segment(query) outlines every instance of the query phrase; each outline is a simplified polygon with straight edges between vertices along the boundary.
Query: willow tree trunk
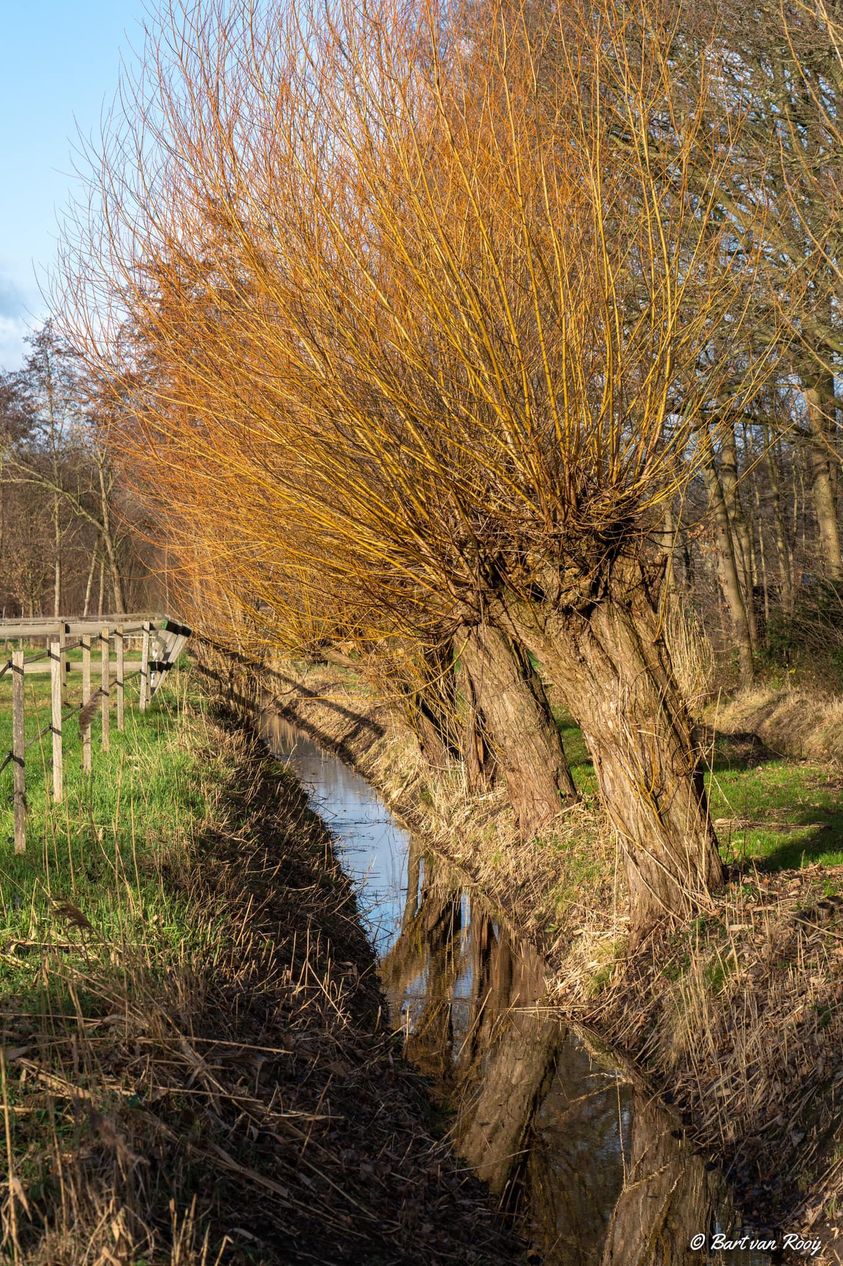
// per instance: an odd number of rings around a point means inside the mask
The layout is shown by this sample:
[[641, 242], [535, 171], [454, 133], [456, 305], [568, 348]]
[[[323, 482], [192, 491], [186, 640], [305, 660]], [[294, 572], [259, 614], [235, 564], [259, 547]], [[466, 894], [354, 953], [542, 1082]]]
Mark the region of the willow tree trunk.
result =
[[486, 624], [462, 630], [460, 658], [473, 684], [476, 703], [485, 721], [485, 731], [506, 784], [520, 834], [525, 838], [535, 835], [553, 819], [563, 805], [572, 803], [578, 795], [565, 755], [560, 735], [549, 706], [544, 688], [527, 655], [508, 635], [496, 627]]
[[468, 789], [474, 793], [483, 793], [493, 784], [496, 771], [495, 755], [491, 747], [485, 719], [480, 709], [474, 684], [470, 674], [462, 663], [459, 677], [463, 706], [463, 717], [461, 745]]
[[685, 918], [705, 903], [709, 892], [723, 882], [723, 870], [708, 812], [699, 764], [700, 756], [686, 704], [677, 685], [663, 637], [656, 593], [641, 574], [622, 576], [617, 566], [598, 601], [579, 612], [555, 612], [520, 604], [510, 615], [523, 641], [542, 661], [550, 677], [559, 685], [581, 727], [593, 758], [602, 796], [624, 852], [630, 894], [632, 931], [638, 934], [664, 914]]

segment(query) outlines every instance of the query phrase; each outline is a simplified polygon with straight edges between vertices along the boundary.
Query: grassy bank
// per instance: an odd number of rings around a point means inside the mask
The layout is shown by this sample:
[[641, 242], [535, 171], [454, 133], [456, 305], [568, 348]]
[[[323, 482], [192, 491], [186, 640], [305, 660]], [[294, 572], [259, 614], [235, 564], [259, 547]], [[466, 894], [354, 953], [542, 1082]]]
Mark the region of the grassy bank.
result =
[[708, 705], [705, 711], [705, 720], [716, 729], [734, 734], [751, 732], [759, 736], [770, 750], [786, 756], [831, 764], [839, 770], [843, 763], [843, 700], [839, 694], [832, 694], [815, 687], [811, 689], [796, 685], [784, 687], [760, 685], [737, 691], [726, 699], [718, 699]]
[[496, 788], [482, 796], [469, 796], [459, 767], [431, 772], [410, 734], [353, 674], [329, 666], [280, 664], [264, 678], [282, 713], [357, 767], [380, 790], [392, 808], [501, 912], [501, 919], [543, 953], [560, 1010], [629, 1057], [654, 1092], [677, 1106], [693, 1145], [726, 1169], [750, 1210], [761, 1220], [809, 1229], [839, 1220], [843, 1202], [840, 1051], [843, 1040], [843, 916], [843, 877], [837, 773], [822, 764], [788, 761], [745, 734], [712, 736], [707, 782], [730, 881], [701, 917], [668, 934], [651, 937], [631, 955], [627, 949], [622, 868], [594, 794], [594, 776], [580, 733], [564, 720], [566, 746], [584, 799], [539, 840], [519, 842], [504, 793]]
[[192, 1266], [320, 1262], [415, 1263], [421, 1241], [426, 1261], [504, 1262], [518, 1259], [494, 1226], [481, 1188], [458, 1170], [436, 1137], [423, 1085], [399, 1060], [385, 1023], [370, 949], [357, 922], [353, 891], [333, 858], [331, 839], [286, 771], [205, 710], [175, 682], [148, 714], [127, 713], [127, 728], [97, 760], [92, 781], [83, 778], [72, 742], [66, 746], [67, 793], [64, 804], [54, 807], [32, 777], [29, 851], [14, 857], [3, 783], [0, 947], [2, 1050], [0, 1082], [8, 1179], [3, 1196], [3, 1259], [24, 1266]]

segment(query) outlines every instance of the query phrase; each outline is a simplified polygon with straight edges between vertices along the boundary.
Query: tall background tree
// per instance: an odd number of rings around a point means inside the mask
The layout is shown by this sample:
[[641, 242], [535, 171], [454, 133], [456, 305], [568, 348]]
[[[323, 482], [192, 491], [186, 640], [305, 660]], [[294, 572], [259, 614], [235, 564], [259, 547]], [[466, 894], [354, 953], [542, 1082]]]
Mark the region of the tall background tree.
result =
[[144, 541], [146, 523], [139, 503], [125, 487], [119, 487], [106, 437], [108, 422], [93, 382], [52, 321], [47, 321], [30, 340], [30, 351], [21, 370], [0, 378], [0, 556], [3, 560], [0, 605], [7, 615], [118, 613], [160, 602], [154, 546]]

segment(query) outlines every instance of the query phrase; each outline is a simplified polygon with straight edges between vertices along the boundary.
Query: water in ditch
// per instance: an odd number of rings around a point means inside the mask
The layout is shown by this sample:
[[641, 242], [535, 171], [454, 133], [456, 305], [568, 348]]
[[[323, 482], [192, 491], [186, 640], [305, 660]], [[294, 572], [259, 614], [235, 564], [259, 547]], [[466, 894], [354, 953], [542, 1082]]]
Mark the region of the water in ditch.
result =
[[766, 1238], [745, 1228], [731, 1205], [723, 1178], [692, 1153], [673, 1120], [641, 1095], [610, 1060], [595, 1057], [544, 1003], [543, 971], [535, 953], [512, 939], [489, 910], [462, 890], [452, 873], [397, 824], [364, 779], [269, 710], [262, 715], [263, 734], [276, 755], [286, 760], [307, 790], [314, 808], [335, 834], [342, 863], [357, 885], [362, 916], [377, 954], [381, 979], [395, 1028], [402, 1032], [406, 1056], [430, 1079], [433, 1092], [450, 1109], [455, 1147], [488, 1185], [529, 1246], [527, 1260], [538, 1266], [665, 1266], [712, 1261], [727, 1266], [761, 1266], [775, 1259], [759, 1248], [726, 1248], [728, 1242]]

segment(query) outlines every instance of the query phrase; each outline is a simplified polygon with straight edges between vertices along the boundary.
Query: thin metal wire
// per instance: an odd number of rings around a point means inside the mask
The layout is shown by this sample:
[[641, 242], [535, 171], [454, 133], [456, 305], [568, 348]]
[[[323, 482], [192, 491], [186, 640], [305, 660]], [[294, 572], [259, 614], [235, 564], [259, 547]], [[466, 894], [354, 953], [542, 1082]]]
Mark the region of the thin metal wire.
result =
[[25, 663], [34, 663], [47, 658], [51, 658], [51, 651], [47, 649], [42, 652], [25, 659]]
[[53, 731], [52, 723], [49, 723], [25, 744], [24, 749], [25, 753], [34, 743], [38, 742], [49, 733]]
[[[60, 654], [83, 647], [83, 639], [89, 639], [93, 643], [102, 639], [102, 634], [81, 635], [77, 641], [63, 644], [60, 649]], [[119, 631], [123, 637], [146, 632], [148, 627], [150, 632], [160, 631], [155, 621], [149, 621], [142, 625], [123, 629]], [[23, 754], [53, 731], [52, 720], [26, 742], [23, 749]], [[35, 663], [48, 658], [54, 658], [52, 649], [48, 648], [37, 654], [25, 657], [24, 664]], [[62, 719], [78, 714], [86, 704], [81, 703], [65, 705], [61, 713]], [[9, 750], [0, 761], [0, 774], [15, 758], [15, 753]], [[134, 678], [143, 676], [142, 667], [124, 675], [123, 684]], [[0, 669], [0, 678], [15, 666], [12, 660], [8, 660]], [[109, 692], [103, 692], [102, 687], [97, 687], [92, 693], [91, 699], [106, 697]], [[118, 629], [111, 629], [111, 635], [118, 635]]]

